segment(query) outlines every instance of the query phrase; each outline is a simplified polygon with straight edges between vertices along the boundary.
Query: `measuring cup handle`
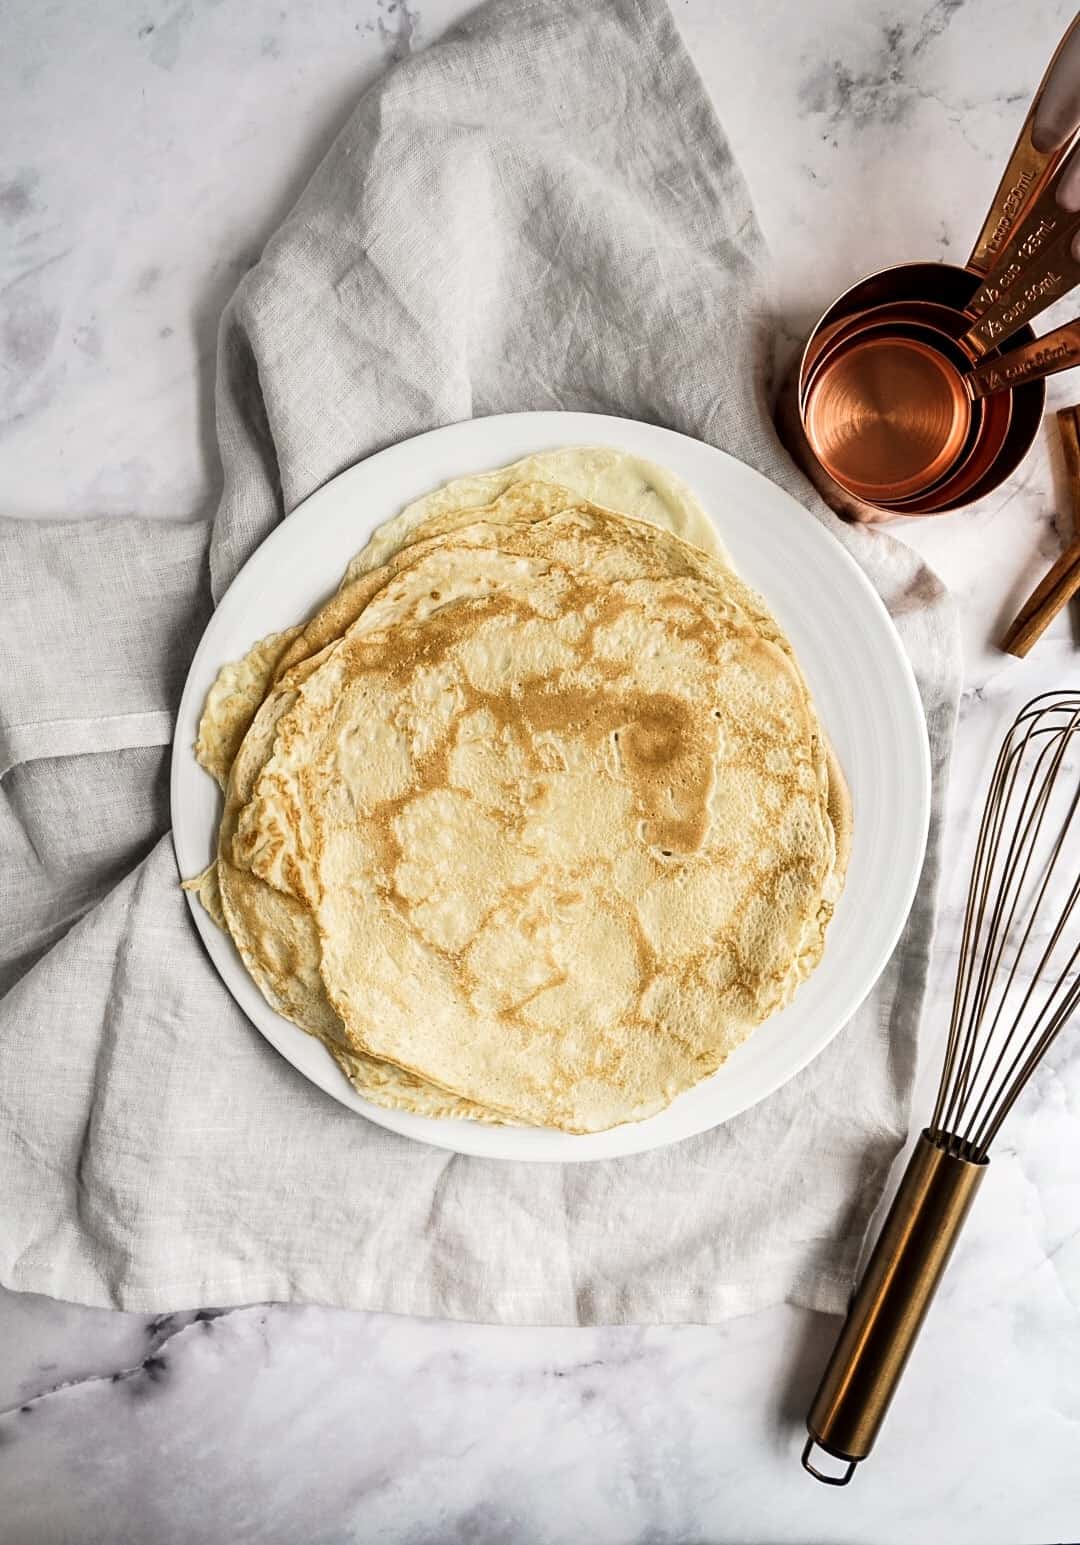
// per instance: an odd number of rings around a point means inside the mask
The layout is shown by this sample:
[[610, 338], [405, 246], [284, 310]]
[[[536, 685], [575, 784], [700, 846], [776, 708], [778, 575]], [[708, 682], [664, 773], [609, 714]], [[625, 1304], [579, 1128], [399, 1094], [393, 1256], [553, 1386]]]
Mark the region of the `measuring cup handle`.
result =
[[984, 276], [994, 268], [1045, 179], [1053, 171], [1080, 125], [1080, 16], [1079, 12], [1059, 43], [1036, 92], [966, 266]]
[[1080, 364], [1080, 319], [1063, 325], [1047, 334], [1002, 356], [979, 366], [965, 378], [972, 398], [978, 400], [999, 391], [1025, 384]]

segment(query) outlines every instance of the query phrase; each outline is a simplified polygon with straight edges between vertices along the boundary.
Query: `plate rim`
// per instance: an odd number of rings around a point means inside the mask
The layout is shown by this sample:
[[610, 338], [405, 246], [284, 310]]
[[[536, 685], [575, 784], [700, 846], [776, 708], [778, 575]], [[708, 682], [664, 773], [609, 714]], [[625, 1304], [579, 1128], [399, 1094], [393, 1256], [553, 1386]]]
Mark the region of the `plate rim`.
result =
[[[813, 538], [856, 586], [882, 626], [917, 734], [910, 748], [919, 804], [904, 884], [897, 893], [895, 916], [872, 960], [863, 966], [858, 992], [848, 991], [829, 1028], [811, 1038], [779, 1076], [765, 1079], [754, 1096], [710, 1119], [680, 1123], [672, 1115], [686, 1095], [704, 1090], [723, 1074], [723, 1067], [654, 1117], [591, 1134], [577, 1135], [548, 1130], [429, 1118], [373, 1105], [353, 1089], [324, 1046], [270, 1008], [245, 970], [232, 941], [215, 926], [194, 894], [184, 892], [197, 930], [223, 985], [253, 1026], [302, 1077], [372, 1123], [406, 1138], [460, 1154], [512, 1162], [593, 1162], [650, 1151], [715, 1128], [774, 1094], [821, 1054], [868, 997], [893, 954], [910, 913], [924, 865], [931, 810], [932, 770], [925, 714], [911, 662], [880, 595], [848, 549], [787, 490], [729, 452], [664, 426], [616, 415], [540, 410], [488, 415], [444, 425], [394, 443], [346, 467], [314, 491], [269, 533], [236, 573], [208, 621], [191, 660], [175, 718], [170, 765], [170, 807], [173, 847], [180, 876], [191, 870], [181, 854], [187, 843], [183, 785], [193, 770], [201, 780], [209, 777], [194, 759], [194, 734], [184, 735], [185, 726], [197, 725], [208, 684], [199, 686], [216, 637], [230, 619], [229, 599], [250, 584], [252, 573], [296, 539], [294, 517], [324, 503], [331, 511], [346, 482], [357, 482], [404, 462], [422, 446], [435, 453], [447, 443], [485, 437], [505, 431], [509, 439], [530, 442], [498, 453], [490, 466], [506, 465], [538, 451], [568, 445], [608, 444], [662, 463], [663, 451], [632, 443], [634, 435], [662, 443], [678, 442], [723, 463], [728, 477], [764, 487], [767, 498], [787, 503], [817, 532]], [[326, 1076], [319, 1077], [290, 1055], [289, 1044], [314, 1046], [325, 1060]], [[499, 1148], [525, 1147], [536, 1141], [560, 1151], [499, 1152]], [[427, 478], [419, 492], [439, 486], [447, 477]], [[714, 520], [706, 494], [695, 486], [693, 490]], [[365, 538], [389, 517], [384, 513], [365, 530]], [[220, 653], [214, 657], [214, 673], [225, 661]], [[331, 590], [340, 580], [337, 572], [327, 579]], [[402, 495], [398, 510], [417, 494]]]

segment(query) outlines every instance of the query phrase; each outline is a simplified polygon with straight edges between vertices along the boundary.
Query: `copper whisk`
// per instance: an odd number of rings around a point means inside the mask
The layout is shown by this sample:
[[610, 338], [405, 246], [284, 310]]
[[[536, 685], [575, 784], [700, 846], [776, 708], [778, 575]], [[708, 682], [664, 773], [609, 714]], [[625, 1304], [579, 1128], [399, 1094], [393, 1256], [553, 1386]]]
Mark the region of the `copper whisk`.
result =
[[[851, 1306], [809, 1414], [803, 1467], [828, 1484], [845, 1484], [870, 1450], [988, 1162], [989, 1146], [1043, 1057], [1080, 1002], [1080, 692], [1042, 694], [1022, 709], [1005, 737], [992, 776], [976, 845], [941, 1081], [931, 1121], [922, 1132]], [[838, 1474], [825, 1473], [810, 1461], [815, 1445], [846, 1466]]]

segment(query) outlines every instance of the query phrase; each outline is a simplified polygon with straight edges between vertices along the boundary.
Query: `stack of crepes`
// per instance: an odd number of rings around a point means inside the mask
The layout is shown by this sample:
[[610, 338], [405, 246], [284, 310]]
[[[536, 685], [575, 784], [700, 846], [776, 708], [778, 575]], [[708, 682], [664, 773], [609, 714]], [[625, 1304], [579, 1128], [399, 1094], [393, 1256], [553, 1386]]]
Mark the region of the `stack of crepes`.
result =
[[261, 640], [241, 662], [223, 668], [207, 699], [196, 755], [226, 791], [216, 864], [189, 884], [229, 935], [269, 1005], [320, 1040], [366, 1099], [431, 1117], [524, 1123], [583, 1133], [646, 1118], [714, 1071], [753, 1028], [785, 1003], [818, 961], [843, 876], [849, 828], [847, 795], [792, 650], [760, 598], [737, 577], [694, 495], [664, 470], [609, 448], [569, 448], [448, 484], [379, 529], [351, 564], [337, 593], [310, 621]]

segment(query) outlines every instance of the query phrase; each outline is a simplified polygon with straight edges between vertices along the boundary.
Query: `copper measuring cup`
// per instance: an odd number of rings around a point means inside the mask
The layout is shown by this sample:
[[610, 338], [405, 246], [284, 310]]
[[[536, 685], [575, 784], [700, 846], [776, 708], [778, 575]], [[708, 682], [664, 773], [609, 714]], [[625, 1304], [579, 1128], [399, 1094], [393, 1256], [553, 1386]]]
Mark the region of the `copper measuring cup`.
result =
[[922, 325], [898, 325], [894, 319], [859, 329], [824, 355], [813, 376], [802, 408], [806, 435], [825, 471], [854, 495], [870, 502], [896, 505], [928, 494], [965, 470], [978, 446], [993, 443], [995, 454], [1000, 451], [1011, 415], [1011, 401], [1007, 393], [985, 417], [981, 403], [969, 397], [963, 382], [972, 362], [949, 333]]
[[[841, 496], [850, 492], [837, 483], [828, 497], [835, 503], [844, 505], [852, 518], [865, 521], [888, 519], [901, 514], [942, 513], [981, 497], [1014, 472], [1030, 449], [1039, 430], [1045, 403], [1045, 385], [1036, 380], [988, 401], [987, 408], [994, 413], [993, 434], [982, 436], [964, 470], [971, 479], [949, 477], [926, 492], [892, 504], [858, 495], [858, 505]], [[882, 309], [905, 297], [921, 301], [930, 294], [950, 319], [955, 336], [959, 338], [970, 322], [962, 310], [979, 283], [979, 276], [956, 265], [930, 262], [909, 264], [865, 277], [840, 296], [823, 316], [819, 329], [866, 311]], [[1013, 337], [1017, 343], [1033, 342], [1035, 334], [1026, 326]], [[831, 480], [819, 452], [807, 436], [817, 466]], [[806, 406], [800, 402], [800, 419], [806, 432]], [[801, 386], [806, 387], [807, 360], [804, 354]]]
[[1057, 203], [1080, 115], [1080, 15], [1064, 36], [1037, 92], [966, 267], [932, 263], [903, 265], [867, 277], [838, 299], [821, 318], [809, 340], [799, 370], [798, 403], [806, 439], [823, 470], [844, 489], [872, 507], [852, 514], [873, 520], [892, 513], [929, 513], [954, 508], [981, 496], [1014, 470], [1034, 442], [1046, 395], [1035, 370], [1017, 373], [991, 398], [970, 395], [960, 378], [1015, 334], [1021, 345], [1034, 337], [1026, 323], [1080, 279], [1080, 265], [1072, 251], [1072, 236], [1080, 226], [1080, 197]]
[[[959, 342], [968, 320], [955, 307], [931, 302], [900, 303], [872, 308], [856, 333], [862, 356], [851, 373], [851, 328], [842, 320], [831, 328], [829, 343], [819, 351], [804, 388], [800, 407], [814, 437], [819, 461], [832, 473], [830, 442], [834, 434], [851, 434], [852, 442], [840, 459], [845, 464], [854, 452], [855, 464], [846, 466], [851, 482], [845, 481], [843, 464], [838, 469], [841, 481], [864, 499], [883, 499], [882, 469], [892, 485], [890, 506], [954, 491], [960, 478], [975, 476], [972, 458], [978, 452], [978, 465], [999, 455], [1012, 419], [1012, 399], [1009, 395], [984, 406], [977, 398], [972, 412], [952, 410], [951, 401], [959, 389], [956, 377], [970, 369], [974, 358]], [[902, 426], [907, 440], [898, 447], [904, 475], [897, 479], [889, 452], [896, 425], [885, 424], [884, 434], [877, 434], [877, 418], [887, 418], [896, 400], [917, 406], [918, 412], [908, 413]], [[833, 360], [838, 363], [816, 392], [818, 380]], [[856, 391], [848, 411], [844, 402], [853, 384]], [[858, 476], [861, 459], [870, 478]], [[942, 388], [948, 388], [950, 397], [942, 403]]]
[[[905, 498], [934, 494], [972, 482], [999, 454], [1010, 424], [1013, 389], [1080, 363], [1080, 321], [1073, 321], [1017, 349], [972, 366], [970, 351], [949, 333], [928, 327], [898, 327], [892, 320], [860, 330], [853, 341], [839, 343], [820, 360], [806, 402], [805, 417], [825, 470], [834, 476], [832, 440], [839, 436], [836, 451], [842, 484], [862, 499], [879, 497], [883, 478], [889, 480], [890, 497], [899, 511], [908, 507]], [[901, 427], [912, 443], [905, 447], [912, 470], [904, 481], [896, 477], [891, 456], [896, 447], [897, 426], [888, 423], [879, 435], [877, 421], [894, 401], [917, 404], [918, 412], [908, 412]], [[853, 400], [850, 409], [844, 408], [845, 395]], [[857, 364], [854, 384], [849, 366]]]

